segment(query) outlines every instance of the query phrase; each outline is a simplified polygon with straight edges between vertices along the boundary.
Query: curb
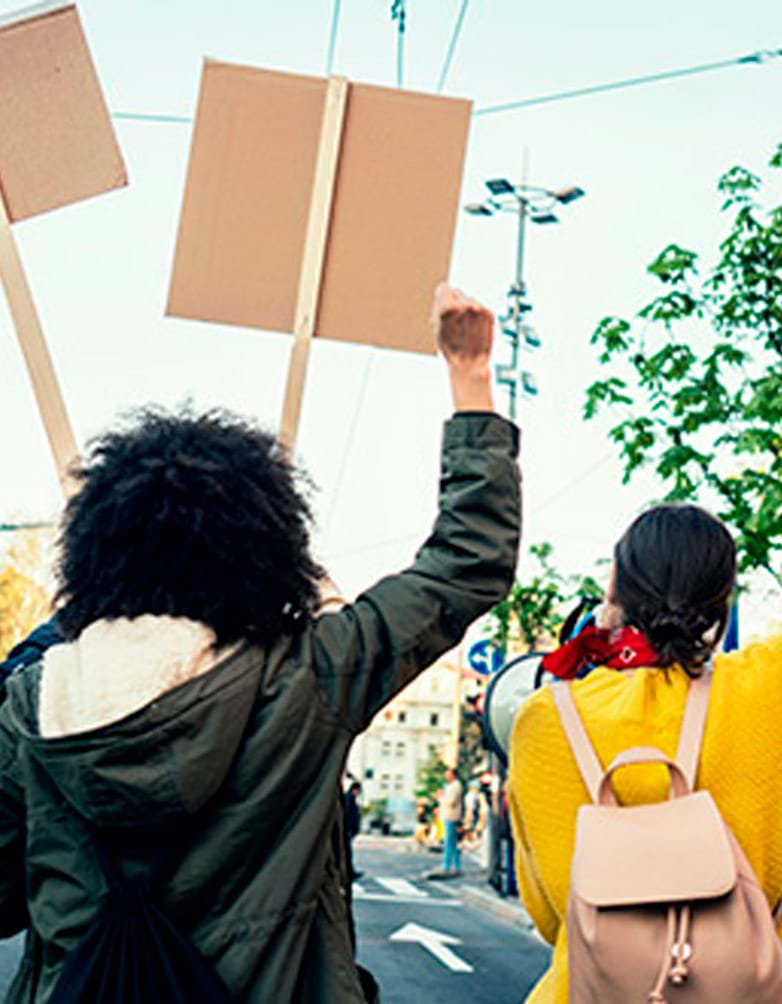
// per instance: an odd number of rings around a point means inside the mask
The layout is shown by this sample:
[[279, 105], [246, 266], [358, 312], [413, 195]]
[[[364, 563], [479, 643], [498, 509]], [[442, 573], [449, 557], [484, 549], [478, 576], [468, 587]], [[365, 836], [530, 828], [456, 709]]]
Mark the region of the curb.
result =
[[536, 937], [539, 937], [532, 921], [519, 899], [500, 897], [492, 888], [468, 884], [458, 884], [453, 882], [441, 887], [446, 894], [454, 898], [459, 898], [511, 924], [521, 927]]
[[[437, 883], [438, 889], [453, 898], [459, 898], [492, 914], [508, 923], [522, 928], [536, 938], [540, 938], [529, 915], [519, 899], [514, 897], [506, 898], [502, 897], [488, 885], [488, 879], [482, 885], [451, 879]], [[368, 850], [390, 849], [393, 840], [393, 851], [410, 854], [419, 858], [422, 865], [439, 863], [439, 859], [413, 844], [407, 838], [382, 837], [366, 834], [362, 834], [355, 843], [358, 848], [363, 847]], [[478, 878], [485, 870], [469, 869], [468, 874]]]

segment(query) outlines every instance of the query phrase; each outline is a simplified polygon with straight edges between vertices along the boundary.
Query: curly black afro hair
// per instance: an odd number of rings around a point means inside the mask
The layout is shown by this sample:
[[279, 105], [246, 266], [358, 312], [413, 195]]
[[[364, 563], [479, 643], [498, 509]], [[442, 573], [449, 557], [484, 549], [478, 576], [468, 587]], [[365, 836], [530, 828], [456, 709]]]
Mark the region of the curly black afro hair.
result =
[[309, 536], [312, 514], [300, 484], [302, 477], [289, 463], [277, 439], [235, 416], [219, 410], [196, 415], [188, 406], [175, 413], [153, 408], [132, 413], [120, 427], [93, 440], [75, 476], [80, 487], [67, 505], [60, 537], [57, 602], [59, 627], [66, 638], [75, 638], [94, 620], [155, 614], [185, 617], [204, 623], [216, 632], [218, 646], [248, 638], [267, 645], [282, 634], [294, 632], [307, 622], [318, 603], [318, 580], [325, 574], [309, 553]]

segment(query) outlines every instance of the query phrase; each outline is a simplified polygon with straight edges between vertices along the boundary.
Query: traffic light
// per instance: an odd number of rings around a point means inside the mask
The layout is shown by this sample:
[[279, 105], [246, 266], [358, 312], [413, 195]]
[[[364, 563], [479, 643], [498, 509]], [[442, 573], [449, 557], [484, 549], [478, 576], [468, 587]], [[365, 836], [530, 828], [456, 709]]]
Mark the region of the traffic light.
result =
[[484, 737], [485, 730], [484, 728], [483, 717], [485, 694], [483, 690], [478, 693], [466, 696], [463, 717], [465, 725], [470, 724], [476, 725], [481, 734], [481, 744], [482, 748], [487, 749]]
[[465, 696], [465, 715], [467, 719], [480, 722], [483, 714], [484, 694], [481, 692], [477, 694]]

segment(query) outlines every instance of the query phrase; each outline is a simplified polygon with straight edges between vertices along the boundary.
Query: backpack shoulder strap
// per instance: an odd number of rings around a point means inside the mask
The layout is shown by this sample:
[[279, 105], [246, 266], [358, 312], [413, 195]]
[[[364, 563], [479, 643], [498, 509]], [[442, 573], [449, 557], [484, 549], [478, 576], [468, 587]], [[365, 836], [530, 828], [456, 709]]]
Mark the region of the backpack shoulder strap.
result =
[[597, 802], [599, 788], [604, 771], [593, 745], [589, 738], [575, 703], [569, 683], [558, 683], [551, 686], [552, 696], [567, 738], [586, 787], [593, 802]]
[[702, 675], [693, 679], [690, 684], [682, 723], [676, 760], [677, 765], [681, 768], [686, 777], [691, 789], [694, 789], [708, 709], [712, 676], [712, 671], [710, 666], [705, 669]]
[[[686, 702], [675, 763], [683, 770], [690, 788], [694, 789], [708, 709], [712, 676], [710, 667], [700, 676], [691, 681]], [[565, 733], [585, 784], [592, 800], [596, 802], [598, 790], [604, 771], [586, 731], [572, 695], [570, 683], [558, 683], [551, 686], [552, 696]]]

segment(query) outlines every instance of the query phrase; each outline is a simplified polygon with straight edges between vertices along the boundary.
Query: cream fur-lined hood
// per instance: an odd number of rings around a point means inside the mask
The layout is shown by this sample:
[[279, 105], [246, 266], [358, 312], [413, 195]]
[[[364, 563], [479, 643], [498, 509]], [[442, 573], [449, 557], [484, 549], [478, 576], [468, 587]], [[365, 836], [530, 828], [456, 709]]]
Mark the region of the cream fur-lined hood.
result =
[[92, 623], [75, 642], [53, 646], [44, 655], [39, 707], [39, 732], [43, 738], [56, 738], [102, 728], [140, 709], [173, 688], [206, 672], [227, 653], [214, 650], [215, 635], [212, 630], [201, 624], [182, 618], [146, 615], [131, 620], [123, 618]]
[[258, 699], [259, 686], [265, 670], [265, 652], [248, 643], [228, 652], [213, 649], [213, 633], [202, 625], [182, 619], [147, 616], [136, 619], [94, 623], [74, 642], [51, 647], [42, 661], [9, 679], [6, 708], [18, 737], [18, 757], [37, 763], [56, 790], [81, 814], [99, 826], [126, 827], [165, 825], [188, 818], [218, 792], [229, 772]]

